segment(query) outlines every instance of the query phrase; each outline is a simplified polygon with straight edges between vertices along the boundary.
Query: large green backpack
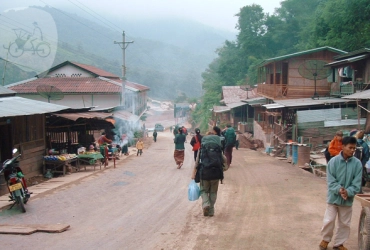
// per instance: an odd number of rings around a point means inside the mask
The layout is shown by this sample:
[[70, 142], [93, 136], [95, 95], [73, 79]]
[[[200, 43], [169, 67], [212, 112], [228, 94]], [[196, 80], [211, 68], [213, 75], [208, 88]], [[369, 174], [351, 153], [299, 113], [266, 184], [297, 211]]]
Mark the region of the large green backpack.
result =
[[223, 180], [224, 177], [223, 172], [223, 167], [222, 148], [221, 144], [220, 137], [216, 135], [210, 135], [202, 137], [200, 152], [199, 171], [199, 175], [201, 180], [216, 180], [218, 179]]

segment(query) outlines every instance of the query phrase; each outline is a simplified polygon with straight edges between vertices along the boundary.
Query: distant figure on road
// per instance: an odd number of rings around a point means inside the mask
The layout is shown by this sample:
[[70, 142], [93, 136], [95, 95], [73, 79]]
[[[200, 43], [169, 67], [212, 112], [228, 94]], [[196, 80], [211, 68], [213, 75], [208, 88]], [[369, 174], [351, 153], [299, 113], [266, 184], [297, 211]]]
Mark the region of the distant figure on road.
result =
[[333, 249], [348, 250], [343, 245], [345, 241], [349, 238], [350, 232], [350, 226], [352, 214], [352, 208], [354, 197], [356, 194], [360, 192], [362, 176], [362, 165], [360, 160], [353, 156], [356, 149], [356, 138], [348, 136], [343, 138], [342, 143], [342, 151], [330, 160], [327, 167], [327, 205], [323, 221], [323, 226], [321, 230], [322, 240], [319, 246], [320, 250], [326, 250], [333, 237], [336, 219], [338, 216], [338, 222], [334, 237]]
[[171, 133], [172, 133], [172, 126], [169, 127], [171, 128], [169, 128]]
[[183, 133], [182, 128], [178, 128], [178, 132], [175, 136], [174, 141], [175, 145], [174, 156], [175, 161], [177, 165], [177, 169], [180, 169], [183, 164], [184, 160], [185, 152], [185, 145], [184, 147], [185, 139], [186, 139], [184, 134]]
[[141, 138], [140, 138], [136, 144], [137, 152], [137, 156], [140, 154], [141, 157], [143, 151], [144, 145], [144, 144]]
[[155, 143], [157, 139], [157, 132], [155, 129], [153, 132], [153, 139]]
[[200, 129], [198, 128], [196, 128], [195, 131], [196, 134], [193, 136], [190, 142], [191, 146], [193, 147], [192, 149], [194, 152], [194, 160], [196, 161], [197, 156], [198, 152], [199, 149], [201, 144], [202, 136], [200, 133]]

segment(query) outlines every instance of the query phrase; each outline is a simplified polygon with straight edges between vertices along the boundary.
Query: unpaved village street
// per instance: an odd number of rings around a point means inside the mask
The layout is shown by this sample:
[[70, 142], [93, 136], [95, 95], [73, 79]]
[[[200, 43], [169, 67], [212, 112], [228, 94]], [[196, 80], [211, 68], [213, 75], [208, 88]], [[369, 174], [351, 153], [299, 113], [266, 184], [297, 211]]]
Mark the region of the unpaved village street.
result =
[[[133, 155], [126, 159], [118, 161], [117, 169], [110, 168], [100, 171], [89, 177], [55, 191], [32, 198], [27, 206], [27, 212], [23, 215], [16, 209], [0, 212], [0, 224], [69, 224], [70, 228], [66, 232], [52, 234], [44, 233], [36, 233], [24, 236], [16, 235], [0, 235], [1, 249], [54, 249], [62, 250], [99, 249], [159, 250], [188, 249], [244, 249], [257, 250], [274, 249], [278, 250], [295, 249], [305, 250], [318, 249], [318, 245], [321, 240], [320, 230], [325, 209], [326, 184], [324, 179], [314, 176], [310, 173], [258, 151], [246, 149], [234, 150], [234, 158], [230, 169], [225, 174], [224, 184], [220, 185], [214, 217], [203, 217], [201, 209], [201, 200], [193, 202], [187, 200], [187, 190], [193, 165], [193, 153], [188, 142], [186, 146], [185, 163], [179, 171], [173, 159], [173, 135], [168, 131], [158, 133], [158, 141], [145, 148], [141, 157]], [[350, 238], [345, 245], [352, 250], [357, 249], [357, 230], [361, 207], [355, 200]]]

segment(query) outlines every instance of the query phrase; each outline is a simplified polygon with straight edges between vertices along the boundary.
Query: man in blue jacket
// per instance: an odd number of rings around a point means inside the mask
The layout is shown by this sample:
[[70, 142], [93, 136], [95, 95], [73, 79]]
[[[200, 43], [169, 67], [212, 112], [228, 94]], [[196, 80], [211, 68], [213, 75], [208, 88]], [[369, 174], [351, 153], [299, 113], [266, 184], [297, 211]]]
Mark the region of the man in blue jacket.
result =
[[327, 206], [324, 217], [323, 224], [321, 231], [323, 238], [319, 246], [321, 250], [326, 250], [330, 241], [332, 240], [336, 217], [338, 216], [338, 223], [336, 232], [334, 236], [334, 250], [348, 250], [343, 245], [348, 238], [350, 233], [350, 226], [352, 214], [352, 206], [355, 195], [360, 191], [362, 175], [362, 165], [360, 160], [353, 156], [356, 148], [356, 143], [357, 141], [355, 137], [344, 137], [342, 141], [342, 151], [330, 160], [327, 166]]

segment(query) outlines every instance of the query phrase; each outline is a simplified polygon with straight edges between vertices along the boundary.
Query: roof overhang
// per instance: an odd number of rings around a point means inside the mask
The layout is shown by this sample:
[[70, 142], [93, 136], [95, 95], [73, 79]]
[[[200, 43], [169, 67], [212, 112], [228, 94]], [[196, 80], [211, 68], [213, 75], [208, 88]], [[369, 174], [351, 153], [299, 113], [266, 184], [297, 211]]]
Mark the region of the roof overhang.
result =
[[82, 118], [87, 119], [101, 119], [103, 120], [113, 115], [109, 113], [95, 112], [84, 112], [82, 113], [55, 113], [51, 114], [53, 115], [75, 121], [78, 119]]
[[357, 92], [353, 94], [342, 97], [344, 99], [370, 99], [370, 90], [365, 90], [361, 92]]
[[21, 116], [41, 114], [57, 112], [57, 111], [70, 109], [68, 108], [70, 107], [43, 102], [25, 98], [14, 96], [10, 97], [6, 97], [0, 98], [0, 117], [8, 117]]
[[247, 103], [243, 102], [238, 102], [234, 103], [228, 103], [225, 105], [231, 109], [242, 106], [247, 105]]
[[286, 106], [283, 105], [278, 103], [274, 103], [272, 104], [266, 104], [261, 106], [263, 106], [267, 109], [283, 108]]
[[214, 106], [212, 111], [215, 113], [219, 113], [228, 112], [231, 110], [228, 106]]
[[364, 55], [356, 56], [344, 59], [344, 60], [337, 61], [330, 63], [329, 63], [324, 66], [331, 66], [329, 67], [339, 66], [350, 63], [361, 60], [366, 59], [364, 58], [368, 57], [368, 54], [366, 54]]

